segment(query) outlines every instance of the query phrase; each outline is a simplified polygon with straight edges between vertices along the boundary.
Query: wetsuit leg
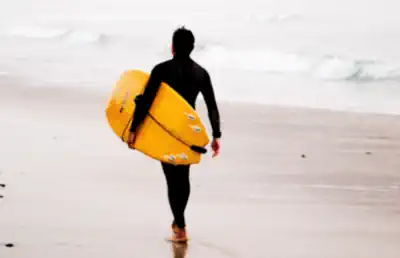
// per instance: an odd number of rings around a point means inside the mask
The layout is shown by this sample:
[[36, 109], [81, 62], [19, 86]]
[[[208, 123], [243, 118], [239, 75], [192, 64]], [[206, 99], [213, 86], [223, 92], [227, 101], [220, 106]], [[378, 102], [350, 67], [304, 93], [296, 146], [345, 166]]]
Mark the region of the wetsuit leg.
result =
[[179, 228], [183, 228], [186, 226], [184, 213], [187, 205], [190, 194], [190, 182], [189, 178], [190, 166], [186, 165], [180, 165], [176, 166], [162, 162], [162, 166], [166, 179], [168, 191], [168, 196], [170, 207], [172, 211], [174, 218], [174, 222]]

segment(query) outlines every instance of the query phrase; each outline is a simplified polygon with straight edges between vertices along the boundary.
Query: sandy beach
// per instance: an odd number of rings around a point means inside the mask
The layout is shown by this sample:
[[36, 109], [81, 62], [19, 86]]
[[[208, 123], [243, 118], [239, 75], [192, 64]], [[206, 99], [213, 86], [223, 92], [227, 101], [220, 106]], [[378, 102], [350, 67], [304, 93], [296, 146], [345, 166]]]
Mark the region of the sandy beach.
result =
[[[323, 110], [240, 104], [220, 102], [223, 135], [221, 156], [216, 159], [206, 155], [202, 163], [192, 168], [191, 198], [186, 213], [190, 238], [186, 257], [309, 258], [400, 258], [400, 116], [337, 112]], [[0, 187], [0, 258], [38, 258], [181, 257], [177, 249], [163, 239], [170, 234], [171, 215], [168, 204], [164, 179], [159, 163], [126, 147], [111, 131], [104, 116], [104, 110], [108, 96], [100, 93], [53, 88], [24, 87], [21, 83], [3, 80], [0, 84], [0, 182], [5, 187]], [[208, 122], [203, 102], [199, 98], [198, 109], [208, 127]], [[4, 247], [11, 242], [15, 247]]]

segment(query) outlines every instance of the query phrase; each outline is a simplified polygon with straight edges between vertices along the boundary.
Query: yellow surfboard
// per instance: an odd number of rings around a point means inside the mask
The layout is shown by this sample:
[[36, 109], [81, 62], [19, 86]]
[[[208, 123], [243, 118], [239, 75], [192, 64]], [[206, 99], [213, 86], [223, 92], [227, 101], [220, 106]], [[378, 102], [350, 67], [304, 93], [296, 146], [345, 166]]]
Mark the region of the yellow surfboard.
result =
[[[168, 163], [177, 165], [184, 164], [196, 164], [200, 162], [206, 146], [209, 142], [209, 138], [205, 127], [196, 111], [173, 89], [164, 82], [161, 85], [147, 116], [139, 127], [137, 131], [136, 139], [133, 147], [137, 150], [152, 158]], [[136, 106], [134, 99], [138, 96], [143, 93], [149, 78], [149, 74], [139, 70], [129, 70], [122, 74], [120, 79], [116, 84], [108, 102], [106, 109], [106, 116], [109, 124], [114, 133], [126, 144], [129, 135], [129, 131], [132, 121], [132, 116]]]

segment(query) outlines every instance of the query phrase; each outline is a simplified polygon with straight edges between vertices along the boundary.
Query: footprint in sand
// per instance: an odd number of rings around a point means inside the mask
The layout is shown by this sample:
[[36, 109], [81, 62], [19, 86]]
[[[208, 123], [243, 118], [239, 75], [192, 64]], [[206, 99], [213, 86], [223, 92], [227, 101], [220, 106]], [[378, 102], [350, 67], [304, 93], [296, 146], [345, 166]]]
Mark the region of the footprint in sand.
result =
[[16, 246], [11, 242], [0, 242], [0, 247], [12, 248]]
[[[7, 186], [4, 184], [0, 184], [0, 188], [4, 188]], [[4, 196], [0, 194], [0, 199], [4, 198]]]

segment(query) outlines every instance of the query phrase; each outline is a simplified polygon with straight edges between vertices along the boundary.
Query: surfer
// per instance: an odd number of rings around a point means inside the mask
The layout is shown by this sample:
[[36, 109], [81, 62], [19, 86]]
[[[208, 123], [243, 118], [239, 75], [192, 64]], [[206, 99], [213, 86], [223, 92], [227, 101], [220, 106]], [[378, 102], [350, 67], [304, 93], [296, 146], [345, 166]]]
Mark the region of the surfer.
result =
[[[221, 136], [220, 125], [220, 117], [210, 76], [208, 72], [191, 58], [190, 55], [194, 48], [195, 39], [193, 33], [184, 27], [181, 27], [174, 31], [172, 38], [172, 58], [156, 65], [152, 70], [144, 93], [138, 98], [133, 120], [127, 145], [132, 147], [135, 140], [135, 133], [137, 128], [143, 121], [156, 95], [161, 82], [165, 82], [174, 89], [194, 108], [197, 96], [201, 93], [203, 95], [208, 111], [208, 115], [211, 124], [213, 140], [211, 145], [213, 152], [213, 157], [219, 156], [220, 150], [220, 140]], [[162, 168], [165, 175], [168, 191], [168, 196], [170, 207], [172, 211], [174, 219], [172, 223], [172, 241], [185, 242], [188, 240], [184, 213], [189, 199], [190, 191], [190, 181], [189, 177], [190, 165], [173, 165], [161, 162]]]

